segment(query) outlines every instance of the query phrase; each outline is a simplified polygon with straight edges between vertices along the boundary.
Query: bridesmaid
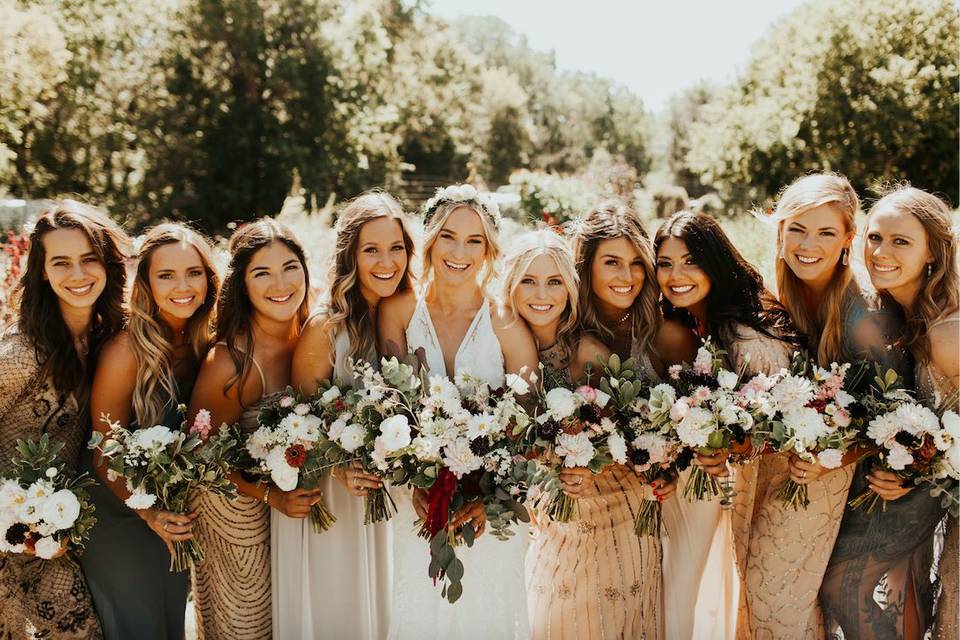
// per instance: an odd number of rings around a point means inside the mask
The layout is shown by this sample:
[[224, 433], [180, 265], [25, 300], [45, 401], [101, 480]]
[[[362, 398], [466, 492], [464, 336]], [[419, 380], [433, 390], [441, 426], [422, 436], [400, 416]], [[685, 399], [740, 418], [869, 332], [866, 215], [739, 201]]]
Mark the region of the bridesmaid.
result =
[[[20, 301], [17, 322], [0, 337], [0, 473], [10, 473], [18, 439], [37, 440], [46, 433], [52, 442], [64, 444], [59, 456], [70, 473], [76, 472], [81, 452], [88, 437], [87, 409], [93, 366], [103, 344], [121, 330], [124, 319], [123, 296], [125, 281], [124, 252], [129, 239], [108, 217], [96, 209], [71, 200], [56, 201], [38, 219], [31, 233], [26, 269], [17, 288]], [[18, 640], [35, 637], [99, 639], [103, 634], [80, 566], [64, 557], [44, 561], [25, 551], [21, 553], [0, 553], [0, 637]]]
[[[851, 494], [870, 488], [887, 501], [887, 509], [870, 513], [848, 510], [844, 517], [821, 593], [826, 612], [848, 638], [921, 638], [931, 624], [935, 590], [929, 579], [933, 555], [933, 535], [944, 514], [939, 501], [922, 488], [911, 491], [892, 473], [869, 469], [868, 459], [857, 470]], [[914, 355], [918, 397], [941, 410], [957, 407], [958, 363], [958, 326], [960, 299], [960, 278], [957, 271], [958, 240], [951, 228], [950, 208], [935, 196], [911, 187], [902, 187], [884, 196], [871, 208], [865, 229], [864, 260], [871, 279], [886, 304], [904, 314], [906, 322], [899, 342]], [[947, 545], [940, 566], [944, 592], [938, 607], [937, 633], [942, 637], [957, 638], [957, 579], [956, 520], [949, 519]], [[887, 606], [877, 605], [872, 595], [882, 579]]]
[[[199, 365], [209, 345], [211, 323], [219, 282], [212, 264], [210, 244], [205, 238], [181, 224], [165, 223], [148, 230], [139, 251], [137, 269], [130, 300], [130, 317], [126, 329], [105, 345], [100, 356], [91, 394], [91, 416], [106, 416], [128, 428], [161, 424], [178, 429], [183, 419], [177, 407], [187, 400]], [[87, 468], [94, 468], [101, 482], [91, 492], [97, 518], [87, 549], [81, 559], [107, 639], [182, 639], [189, 575], [168, 570], [173, 542], [191, 539], [194, 514], [171, 513], [157, 508], [131, 510], [123, 502], [130, 495], [123, 478], [110, 479], [97, 451], [85, 454]], [[102, 420], [94, 419], [94, 428], [106, 434], [108, 427]]]
[[[526, 558], [527, 600], [533, 638], [559, 637], [568, 634], [576, 638], [636, 637], [661, 637], [662, 595], [658, 541], [649, 537], [638, 542], [633, 523], [643, 497], [637, 474], [620, 464], [597, 477], [586, 476], [588, 487], [578, 493], [579, 521], [564, 524], [545, 519], [538, 524]], [[504, 299], [513, 316], [522, 318], [534, 334], [544, 368], [547, 387], [562, 386], [571, 390], [582, 384], [596, 383], [600, 359], [605, 361], [611, 356], [608, 348], [579, 325], [578, 292], [579, 281], [568, 245], [553, 232], [546, 229], [525, 234], [518, 238], [505, 260]], [[676, 485], [657, 479], [655, 489], [664, 498], [671, 495]], [[580, 486], [581, 474], [562, 473], [561, 481]]]
[[[812, 503], [805, 512], [786, 508], [776, 497], [776, 491], [788, 475], [788, 458], [778, 453], [743, 466], [737, 476], [733, 530], [737, 562], [741, 575], [741, 605], [737, 623], [739, 637], [786, 638], [818, 637], [822, 630], [816, 596], [833, 537], [828, 531], [837, 527], [826, 515], [833, 507], [829, 500], [819, 499], [816, 487], [811, 488]], [[765, 288], [758, 272], [738, 252], [715, 219], [707, 215], [680, 211], [663, 224], [657, 232], [654, 241], [665, 316], [685, 320], [703, 337], [713, 336], [717, 345], [726, 351], [731, 369], [749, 374], [774, 372], [789, 365], [791, 353], [800, 344], [787, 312]], [[725, 476], [725, 452], [712, 456], [697, 456], [709, 472]]]
[[[272, 543], [285, 551], [273, 557], [275, 602], [274, 635], [279, 638], [385, 638], [388, 631], [392, 582], [391, 521], [364, 526], [364, 494], [382, 484], [379, 478], [357, 467], [336, 473], [336, 482], [328, 476], [322, 484], [326, 502], [337, 519], [335, 527], [319, 536], [308, 523], [273, 514]], [[352, 386], [351, 360], [363, 359], [378, 367], [376, 326], [380, 302], [396, 293], [413, 289], [409, 264], [414, 248], [407, 220], [398, 202], [386, 192], [369, 192], [350, 202], [338, 216], [334, 260], [329, 279], [331, 293], [324, 309], [309, 320], [298, 341], [293, 360], [292, 384], [306, 394], [315, 394], [320, 381], [330, 379]]]
[[[527, 374], [535, 372], [538, 364], [534, 340], [525, 326], [497, 312], [486, 287], [494, 276], [498, 249], [499, 210], [469, 186], [454, 186], [442, 190], [427, 204], [423, 258], [426, 283], [419, 299], [413, 291], [402, 292], [385, 301], [378, 318], [381, 352], [406, 354], [408, 349], [422, 354], [432, 374], [453, 378], [460, 372], [470, 373], [495, 387], [503, 386], [506, 373]], [[424, 573], [424, 542], [406, 527], [394, 527], [394, 587], [389, 638], [451, 637], [466, 638], [524, 638], [530, 634], [525, 607], [523, 560], [527, 548], [523, 528], [508, 543], [480, 537], [472, 547], [461, 552], [466, 569], [464, 588], [467, 593], [482, 594], [482, 600], [464, 598], [452, 605], [443, 601]], [[470, 521], [481, 532], [485, 523], [483, 504], [476, 502], [467, 505], [454, 520], [454, 525]], [[413, 508], [422, 515], [426, 492], [416, 491], [413, 506], [403, 499], [398, 504], [400, 522], [413, 520]]]
[[[230, 239], [230, 260], [217, 310], [216, 343], [209, 351], [198, 376], [190, 406], [191, 418], [201, 409], [209, 410], [213, 425], [238, 423], [245, 434], [257, 430], [260, 405], [289, 386], [292, 355], [300, 330], [308, 314], [309, 281], [304, 251], [288, 228], [267, 218], [240, 227]], [[211, 639], [250, 640], [272, 638], [270, 507], [300, 520], [307, 516], [312, 504], [320, 499], [320, 489], [283, 491], [267, 482], [250, 482], [238, 471], [231, 476], [241, 495], [233, 501], [203, 493], [196, 497], [193, 507], [199, 516], [195, 526], [207, 557], [193, 572], [198, 637]]]
[[[654, 256], [649, 238], [637, 213], [621, 201], [613, 199], [602, 202], [583, 217], [573, 238], [575, 261], [580, 281], [578, 303], [580, 320], [585, 328], [595, 333], [608, 348], [623, 358], [633, 357], [647, 378], [658, 379], [670, 365], [693, 360], [698, 344], [695, 333], [675, 321], [663, 321], [658, 305], [659, 292], [655, 275]], [[679, 499], [663, 503], [664, 526], [671, 533], [659, 541], [646, 540], [648, 564], [662, 567], [663, 605], [659, 622], [648, 618], [647, 622], [657, 625], [666, 638], [692, 639], [694, 618], [689, 600], [696, 597], [719, 518], [719, 507], [708, 503], [693, 506]], [[721, 585], [711, 583], [707, 589], [713, 598], [722, 594]], [[634, 492], [645, 491], [637, 478], [626, 481]], [[573, 494], [583, 488], [582, 484], [567, 484], [567, 490]], [[652, 560], [655, 545], [658, 557], [662, 553], [662, 560]], [[590, 474], [580, 470], [571, 470], [589, 479]]]

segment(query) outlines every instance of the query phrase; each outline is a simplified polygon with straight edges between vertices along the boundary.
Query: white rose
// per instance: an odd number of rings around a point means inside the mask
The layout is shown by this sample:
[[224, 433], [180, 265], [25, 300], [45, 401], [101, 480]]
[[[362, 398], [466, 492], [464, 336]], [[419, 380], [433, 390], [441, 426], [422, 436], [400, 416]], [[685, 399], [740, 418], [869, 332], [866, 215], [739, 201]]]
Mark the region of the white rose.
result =
[[335, 441], [339, 441], [340, 438], [343, 431], [347, 425], [347, 420], [342, 417], [338, 417], [330, 426], [328, 432], [328, 438]]
[[158, 450], [166, 447], [177, 439], [177, 434], [165, 426], [161, 425], [157, 425], [146, 429], [138, 429], [129, 437], [137, 444], [144, 449], [149, 450]]
[[17, 513], [17, 518], [24, 523], [32, 525], [38, 523], [41, 518], [41, 514], [44, 498], [27, 498], [25, 502], [19, 506]]
[[299, 476], [298, 469], [290, 466], [286, 461], [285, 452], [285, 448], [281, 446], [273, 448], [266, 457], [265, 463], [270, 472], [271, 478], [275, 485], [282, 491], [292, 491], [297, 487]]
[[699, 407], [694, 407], [689, 410], [687, 414], [680, 422], [677, 426], [676, 431], [677, 435], [683, 444], [693, 447], [702, 447], [706, 446], [709, 436], [713, 429], [713, 415], [711, 412]]
[[726, 370], [721, 370], [717, 375], [717, 380], [720, 386], [726, 389], [734, 389], [738, 380], [738, 376], [736, 373]]
[[560, 433], [558, 437], [558, 444], [555, 451], [563, 460], [564, 466], [570, 468], [587, 466], [595, 455], [596, 450], [593, 444], [590, 440], [587, 432], [582, 432], [575, 435], [564, 433]]
[[940, 419], [944, 430], [955, 440], [960, 439], [960, 415], [952, 410], [947, 410]]
[[61, 549], [61, 543], [50, 536], [42, 537], [42, 538], [35, 543], [35, 555], [40, 558], [45, 559], [52, 559]]
[[45, 502], [42, 509], [42, 516], [43, 520], [56, 526], [57, 530], [69, 529], [73, 526], [80, 514], [80, 504], [75, 494], [68, 490], [64, 489], [54, 492]]
[[341, 396], [341, 391], [337, 386], [333, 386], [322, 394], [320, 398], [320, 401], [325, 404], [329, 403]]
[[352, 423], [342, 430], [339, 440], [340, 444], [347, 453], [352, 453], [364, 444], [365, 436], [365, 430], [360, 424]]
[[825, 468], [830, 469], [837, 469], [842, 463], [842, 452], [837, 449], [827, 449], [820, 452], [817, 456], [819, 464]]
[[136, 510], [146, 509], [151, 507], [156, 503], [157, 496], [153, 494], [145, 492], [141, 487], [137, 487], [125, 501], [125, 504], [130, 508]]
[[273, 439], [271, 431], [265, 427], [260, 427], [249, 436], [244, 446], [255, 460], [262, 460], [266, 458], [269, 452], [269, 449]]
[[548, 409], [556, 420], [560, 420], [567, 418], [573, 415], [578, 405], [577, 400], [574, 393], [568, 389], [558, 387], [551, 390], [546, 394], [545, 401]]
[[381, 423], [380, 428], [381, 434], [378, 438], [382, 438], [382, 442], [388, 453], [393, 453], [409, 445], [411, 441], [411, 429], [407, 417], [399, 414], [391, 417]]
[[16, 509], [28, 498], [25, 491], [16, 480], [6, 479], [0, 485], [0, 511], [8, 511]]
[[626, 441], [620, 433], [614, 432], [609, 435], [608, 440], [608, 445], [611, 456], [616, 463], [625, 464], [627, 460], [627, 450]]
[[686, 417], [690, 410], [689, 401], [685, 398], [681, 398], [673, 403], [669, 411], [669, 419], [675, 422], [680, 422]]

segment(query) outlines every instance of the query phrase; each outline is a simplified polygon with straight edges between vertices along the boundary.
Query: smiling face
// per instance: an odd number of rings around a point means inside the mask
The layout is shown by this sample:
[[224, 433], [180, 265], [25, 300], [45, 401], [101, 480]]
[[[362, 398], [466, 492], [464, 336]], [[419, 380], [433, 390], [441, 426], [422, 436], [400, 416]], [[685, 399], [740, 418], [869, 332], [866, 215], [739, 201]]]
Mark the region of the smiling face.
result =
[[591, 285], [592, 293], [600, 304], [613, 309], [624, 311], [630, 308], [644, 285], [645, 277], [642, 254], [628, 237], [619, 237], [599, 241], [591, 266]]
[[530, 325], [536, 327], [549, 326], [558, 323], [569, 302], [568, 288], [553, 257], [543, 254], [533, 259], [522, 276], [513, 293], [513, 305], [518, 314]]
[[269, 319], [281, 322], [288, 322], [295, 318], [306, 294], [305, 277], [303, 266], [295, 253], [282, 242], [274, 241], [256, 251], [252, 256], [244, 274], [244, 280], [248, 297], [255, 311]]
[[393, 295], [406, 272], [408, 261], [407, 251], [404, 242], [403, 230], [399, 220], [384, 216], [364, 223], [361, 227], [357, 238], [356, 257], [357, 273], [360, 287], [365, 299], [381, 299]]
[[711, 289], [711, 282], [705, 271], [697, 265], [690, 253], [684, 240], [671, 236], [661, 244], [657, 253], [656, 273], [659, 286], [666, 299], [676, 308], [684, 308], [694, 312], [702, 306]]
[[61, 308], [86, 309], [93, 307], [106, 286], [106, 268], [94, 250], [86, 234], [78, 229], [66, 228], [51, 230], [42, 237], [45, 258], [44, 263], [44, 279], [48, 281], [52, 290], [59, 300]]
[[849, 248], [852, 241], [853, 231], [846, 228], [844, 215], [831, 203], [811, 209], [784, 221], [781, 232], [783, 257], [792, 272], [802, 281], [814, 284], [824, 284], [830, 281], [841, 258], [842, 251]]
[[153, 298], [162, 317], [183, 321], [192, 317], [205, 301], [208, 290], [208, 282], [202, 258], [196, 248], [185, 242], [172, 242], [158, 247], [149, 255], [148, 279]]
[[437, 278], [454, 285], [474, 282], [486, 262], [488, 240], [479, 214], [469, 207], [458, 207], [447, 218], [429, 251], [431, 263]]
[[872, 211], [868, 217], [868, 223], [865, 231], [864, 260], [873, 285], [879, 290], [887, 291], [899, 300], [899, 293], [919, 290], [923, 280], [928, 263], [932, 261], [927, 234], [921, 222], [914, 215], [891, 208]]

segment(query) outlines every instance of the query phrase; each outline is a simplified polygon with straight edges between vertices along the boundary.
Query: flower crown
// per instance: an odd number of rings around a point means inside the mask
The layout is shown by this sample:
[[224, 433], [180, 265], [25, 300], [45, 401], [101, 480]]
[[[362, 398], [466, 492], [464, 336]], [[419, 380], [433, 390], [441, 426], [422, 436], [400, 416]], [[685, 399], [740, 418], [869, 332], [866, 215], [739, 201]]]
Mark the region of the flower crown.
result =
[[467, 184], [461, 184], [437, 189], [433, 197], [424, 204], [422, 212], [425, 226], [429, 222], [441, 205], [454, 203], [470, 205], [487, 213], [492, 221], [495, 227], [499, 232], [501, 225], [501, 216], [498, 205], [487, 196], [480, 193], [474, 186]]

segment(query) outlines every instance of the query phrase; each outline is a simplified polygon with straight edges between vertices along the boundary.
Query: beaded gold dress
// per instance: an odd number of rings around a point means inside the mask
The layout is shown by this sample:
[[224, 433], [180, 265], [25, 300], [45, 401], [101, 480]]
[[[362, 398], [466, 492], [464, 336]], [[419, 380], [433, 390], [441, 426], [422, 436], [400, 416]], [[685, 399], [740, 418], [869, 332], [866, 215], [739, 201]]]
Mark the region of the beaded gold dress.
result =
[[[623, 465], [615, 465], [585, 482], [587, 486], [578, 501], [579, 519], [568, 523], [552, 522], [544, 516], [538, 518], [525, 561], [528, 611], [533, 639], [580, 640], [619, 638], [652, 640], [664, 638], [661, 550], [660, 540], [650, 537], [638, 538], [634, 531], [634, 521], [646, 488], [634, 471]], [[568, 388], [574, 387], [565, 369], [550, 378]], [[553, 354], [548, 350], [540, 353], [543, 361], [550, 362]], [[648, 359], [644, 359], [647, 371], [652, 371]]]

